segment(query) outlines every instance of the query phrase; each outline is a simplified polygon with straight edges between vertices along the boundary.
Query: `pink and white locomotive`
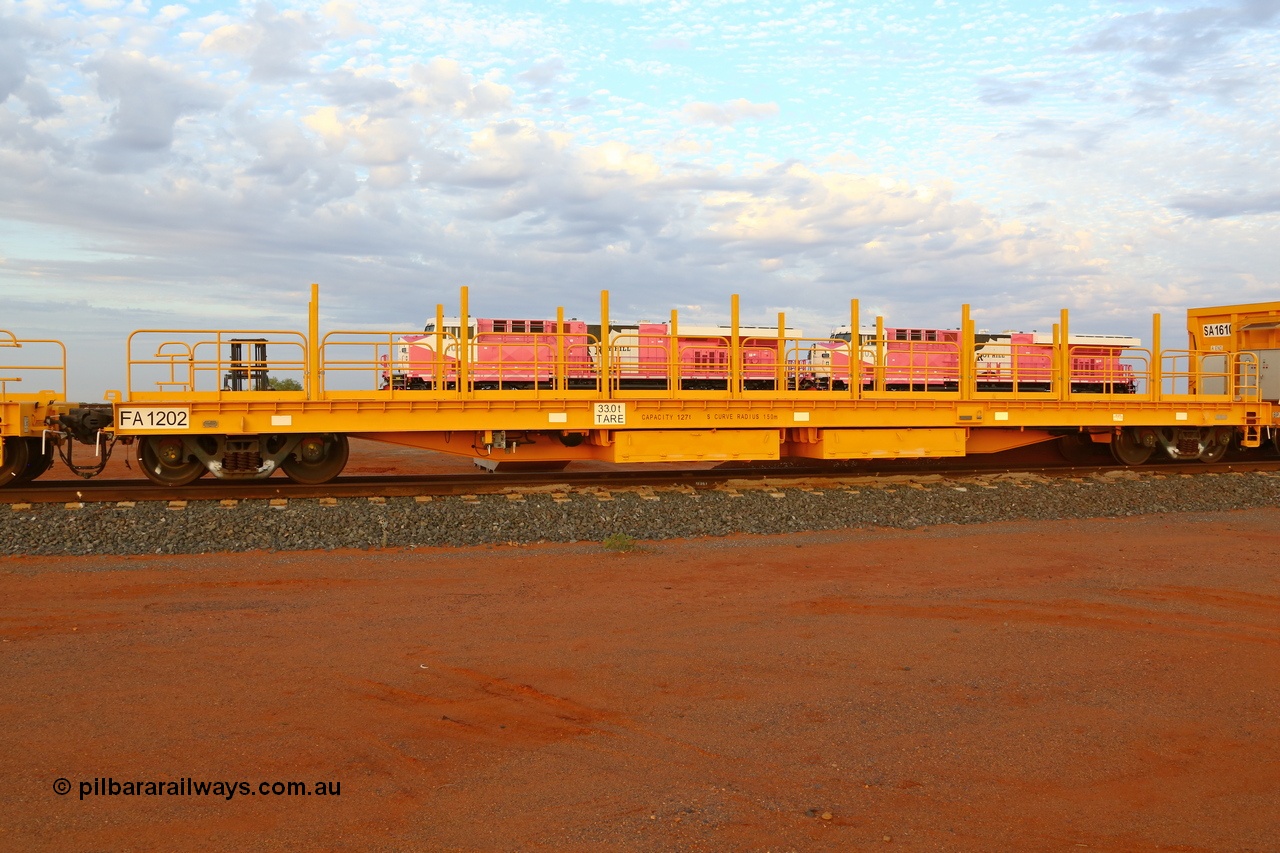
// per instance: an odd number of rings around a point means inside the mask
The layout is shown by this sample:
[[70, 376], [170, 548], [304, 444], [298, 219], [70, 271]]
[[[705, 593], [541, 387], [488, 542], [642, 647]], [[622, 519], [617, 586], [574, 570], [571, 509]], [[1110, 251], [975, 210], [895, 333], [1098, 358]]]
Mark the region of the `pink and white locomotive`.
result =
[[[562, 335], [555, 320], [473, 319], [468, 326], [466, 338], [475, 386], [479, 390], [549, 387], [562, 357], [571, 388], [589, 378], [594, 386], [595, 364], [586, 323], [575, 320], [565, 322]], [[426, 324], [423, 335], [405, 335], [398, 340], [389, 372], [392, 387], [405, 389], [456, 388], [463, 337], [460, 320], [453, 318], [445, 320], [439, 330], [433, 321]]]
[[[848, 326], [834, 330], [827, 340], [801, 342], [801, 331], [787, 328], [780, 341], [777, 328], [741, 326], [739, 330], [740, 371], [746, 390], [770, 390], [780, 387], [805, 390], [848, 390], [856, 380], [864, 390], [955, 391], [961, 382], [959, 330], [887, 327], [878, 341], [875, 330], [860, 329], [856, 346]], [[568, 389], [590, 389], [599, 385], [601, 367], [600, 326], [568, 319], [560, 329], [556, 320], [475, 318], [469, 322], [465, 337], [470, 374], [475, 390], [553, 388], [558, 375], [564, 377]], [[667, 322], [610, 326], [608, 370], [615, 387], [627, 389], [665, 389], [676, 379], [684, 390], [726, 390], [732, 367], [730, 327], [680, 325], [674, 337]], [[1049, 391], [1054, 372], [1052, 336], [1044, 333], [976, 333], [974, 379], [978, 392]], [[423, 333], [399, 337], [383, 378], [393, 387], [406, 390], [456, 387], [464, 338], [458, 318], [428, 323]], [[1071, 391], [1079, 393], [1132, 393], [1135, 389], [1134, 371], [1124, 360], [1125, 349], [1140, 347], [1139, 339], [1123, 335], [1070, 335]], [[856, 371], [850, 371], [851, 352], [856, 352]]]
[[[857, 348], [859, 356], [858, 380], [864, 389], [957, 391], [960, 380], [960, 330], [949, 329], [885, 328], [883, 340], [878, 340], [875, 330], [861, 329]], [[1052, 336], [1044, 333], [1006, 332], [998, 333], [976, 332], [974, 377], [978, 392], [1049, 391], [1054, 370]], [[1133, 369], [1123, 361], [1125, 349], [1140, 347], [1140, 339], [1127, 336], [1070, 334], [1068, 343], [1071, 361], [1071, 391], [1079, 393], [1132, 393], [1136, 390]], [[801, 381], [803, 387], [841, 390], [851, 387], [850, 352], [852, 336], [847, 326], [833, 330], [829, 340], [810, 347], [807, 374]]]
[[[575, 320], [565, 320], [562, 332], [555, 320], [474, 319], [469, 323], [466, 338], [472, 381], [476, 390], [553, 388], [560, 363], [570, 389], [596, 388], [600, 370], [600, 327]], [[673, 340], [667, 322], [611, 326], [609, 336], [610, 374], [617, 387], [633, 389], [665, 389], [673, 377], [679, 377], [682, 389], [727, 389], [731, 368], [731, 329], [727, 327], [681, 327]], [[386, 377], [398, 389], [427, 389], [439, 384], [449, 389], [457, 384], [459, 355], [462, 350], [462, 329], [458, 318], [450, 318], [437, 331], [435, 322], [429, 322], [422, 333], [399, 338]], [[748, 389], [770, 389], [776, 386], [780, 372], [777, 328], [739, 327], [742, 376]], [[800, 336], [799, 330], [785, 329], [787, 339]]]

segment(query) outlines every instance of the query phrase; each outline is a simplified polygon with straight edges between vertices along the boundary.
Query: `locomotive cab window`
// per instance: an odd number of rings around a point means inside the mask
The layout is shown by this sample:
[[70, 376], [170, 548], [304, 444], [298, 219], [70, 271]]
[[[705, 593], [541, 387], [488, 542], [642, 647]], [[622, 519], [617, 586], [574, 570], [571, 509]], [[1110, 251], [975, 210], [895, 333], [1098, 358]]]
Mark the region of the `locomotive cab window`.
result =
[[[442, 334], [457, 336], [460, 335], [461, 327], [457, 326], [446, 325], [440, 330]], [[429, 322], [424, 325], [424, 333], [432, 333], [437, 331], [436, 326], [434, 322]], [[476, 330], [475, 323], [469, 326], [470, 331], [474, 334]]]

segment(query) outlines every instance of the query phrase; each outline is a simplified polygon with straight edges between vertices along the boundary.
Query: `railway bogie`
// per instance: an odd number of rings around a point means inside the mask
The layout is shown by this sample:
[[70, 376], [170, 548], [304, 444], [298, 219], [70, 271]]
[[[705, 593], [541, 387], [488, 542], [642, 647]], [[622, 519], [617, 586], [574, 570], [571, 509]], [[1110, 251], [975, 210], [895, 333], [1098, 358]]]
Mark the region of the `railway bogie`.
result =
[[345, 434], [314, 433], [310, 434], [271, 434], [255, 435], [189, 434], [145, 435], [137, 438], [137, 459], [144, 474], [158, 485], [181, 486], [189, 484], [205, 474], [212, 474], [216, 479], [233, 480], [265, 479], [278, 469], [292, 481], [307, 484], [325, 483], [339, 474], [345, 465], [349, 454], [349, 444]]
[[[947, 457], [991, 452], [1054, 441], [1065, 456], [1082, 464], [1108, 451], [1122, 464], [1142, 464], [1153, 458], [1220, 460], [1233, 443], [1246, 447], [1280, 443], [1276, 420], [1280, 381], [1280, 303], [1189, 311], [1190, 348], [1162, 351], [1158, 316], [1147, 349], [1138, 338], [1071, 334], [1066, 311], [1050, 333], [977, 332], [966, 305], [956, 328], [860, 327], [857, 302], [850, 303], [849, 324], [824, 338], [806, 338], [780, 315], [776, 327], [742, 325], [735, 296], [728, 325], [696, 327], [671, 320], [618, 326], [609, 321], [607, 293], [602, 295], [599, 324], [569, 319], [470, 319], [464, 288], [459, 315], [446, 319], [441, 305], [423, 332], [320, 332], [317, 291], [313, 291], [308, 331], [142, 331], [129, 336], [128, 387], [100, 405], [65, 402], [65, 360], [27, 362], [27, 371], [61, 372], [62, 392], [19, 393], [0, 385], [0, 485], [27, 482], [47, 470], [55, 453], [83, 477], [97, 473], [116, 444], [132, 444], [144, 475], [161, 486], [182, 487], [207, 474], [218, 479], [261, 479], [279, 471], [294, 481], [317, 485], [339, 475], [348, 459], [348, 437], [361, 437], [472, 457], [493, 471], [514, 465], [549, 467], [580, 459], [616, 462]], [[75, 445], [92, 445], [94, 462], [73, 460]], [[19, 341], [0, 332], [0, 346]], [[0, 357], [0, 383], [10, 375]]]

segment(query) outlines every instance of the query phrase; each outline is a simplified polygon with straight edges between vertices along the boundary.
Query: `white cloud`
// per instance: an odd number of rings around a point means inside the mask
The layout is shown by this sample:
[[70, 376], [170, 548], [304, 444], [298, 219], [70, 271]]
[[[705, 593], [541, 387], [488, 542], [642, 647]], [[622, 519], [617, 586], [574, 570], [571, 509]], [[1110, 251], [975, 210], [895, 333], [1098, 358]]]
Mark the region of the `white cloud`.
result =
[[415, 64], [409, 74], [413, 85], [408, 96], [412, 103], [427, 113], [451, 112], [466, 116], [484, 115], [505, 109], [509, 105], [512, 94], [510, 88], [488, 81], [474, 82], [472, 75], [464, 71], [459, 63], [450, 59], [437, 57], [425, 64]]
[[684, 106], [682, 113], [684, 120], [691, 124], [709, 124], [725, 127], [730, 127], [744, 120], [772, 118], [778, 115], [779, 109], [776, 103], [753, 103], [745, 99], [738, 99], [722, 104], [717, 104], [702, 102], [692, 102]]
[[310, 72], [308, 54], [315, 51], [324, 40], [318, 22], [305, 13], [290, 10], [279, 14], [269, 4], [260, 3], [248, 21], [223, 25], [212, 31], [201, 44], [201, 50], [210, 53], [230, 53], [246, 59], [251, 69], [250, 79], [267, 82], [281, 82], [308, 76]]
[[337, 0], [332, 0], [322, 7], [321, 12], [336, 22], [336, 32], [343, 37], [366, 36], [378, 33], [376, 27], [362, 19], [360, 8], [354, 4]]
[[186, 7], [181, 5], [172, 4], [162, 7], [155, 17], [155, 22], [162, 26], [169, 26], [181, 18], [189, 14], [190, 10]]
[[170, 65], [135, 54], [108, 54], [84, 65], [85, 72], [96, 76], [98, 93], [104, 101], [114, 103], [115, 107], [108, 120], [112, 132], [96, 143], [99, 167], [108, 171], [129, 170], [154, 165], [173, 143], [175, 123], [184, 115], [217, 109], [224, 99], [214, 87], [190, 78]]
[[1273, 0], [1244, 0], [1223, 5], [1201, 6], [1178, 10], [1158, 9], [1113, 16], [1079, 47], [1084, 51], [1133, 53], [1140, 68], [1165, 76], [1179, 75], [1196, 64], [1229, 51], [1234, 40], [1246, 31], [1275, 28], [1280, 18], [1280, 5]]
[[564, 60], [559, 57], [551, 57], [551, 58], [537, 62], [516, 76], [518, 80], [529, 85], [537, 87], [546, 87], [555, 82], [559, 76], [563, 74], [566, 67]]
[[1199, 193], [1174, 197], [1169, 201], [1172, 206], [1181, 209], [1194, 216], [1211, 219], [1263, 214], [1280, 214], [1280, 191], [1253, 192], [1244, 190], [1236, 190], [1227, 192]]

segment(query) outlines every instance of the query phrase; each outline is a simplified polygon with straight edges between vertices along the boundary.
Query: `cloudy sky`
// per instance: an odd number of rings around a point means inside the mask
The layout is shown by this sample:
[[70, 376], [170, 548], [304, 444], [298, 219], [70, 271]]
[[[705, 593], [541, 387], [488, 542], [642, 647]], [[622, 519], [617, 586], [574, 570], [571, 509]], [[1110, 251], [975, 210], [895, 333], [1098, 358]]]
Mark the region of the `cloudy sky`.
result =
[[414, 328], [468, 284], [476, 313], [489, 316], [596, 315], [599, 289], [609, 288], [615, 319], [662, 319], [675, 306], [691, 321], [724, 322], [730, 293], [741, 293], [745, 321], [775, 322], [778, 310], [808, 334], [824, 334], [846, 314], [849, 298], [901, 325], [955, 325], [960, 303], [972, 303], [979, 326], [1046, 330], [1065, 306], [1077, 331], [1148, 334], [1153, 310], [1176, 330], [1186, 306], [1280, 299], [1280, 0], [1132, 2], [758, 2], [659, 0], [580, 2], [149, 3], [142, 0], [0, 2], [0, 328], [69, 341], [73, 396], [123, 384], [123, 336], [139, 327], [304, 327], [308, 283], [321, 282], [326, 328]]

